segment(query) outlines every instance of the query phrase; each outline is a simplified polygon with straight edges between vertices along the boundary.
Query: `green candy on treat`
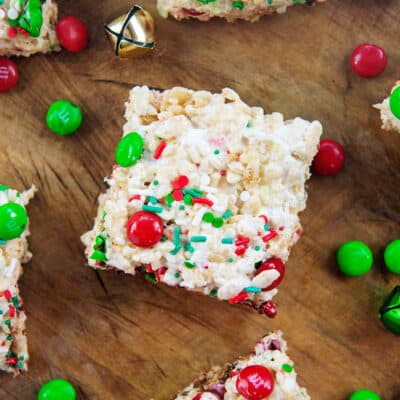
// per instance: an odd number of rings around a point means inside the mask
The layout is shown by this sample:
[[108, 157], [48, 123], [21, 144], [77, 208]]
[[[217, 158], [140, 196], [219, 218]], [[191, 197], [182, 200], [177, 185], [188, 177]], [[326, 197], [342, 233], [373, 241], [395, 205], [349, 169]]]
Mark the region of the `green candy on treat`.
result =
[[396, 274], [400, 274], [400, 239], [391, 242], [386, 248], [384, 252], [384, 259], [386, 267], [393, 273]]
[[28, 220], [27, 213], [24, 207], [16, 203], [10, 202], [0, 206], [0, 240], [11, 240], [20, 237], [25, 230], [27, 226]]
[[382, 322], [388, 330], [400, 336], [400, 286], [396, 286], [393, 290], [379, 311], [379, 317]]
[[390, 109], [393, 115], [398, 119], [400, 119], [400, 87], [397, 87], [392, 93], [389, 101]]
[[78, 106], [71, 102], [66, 100], [58, 100], [51, 105], [48, 110], [46, 120], [48, 126], [50, 130], [58, 135], [63, 136], [70, 135], [77, 131], [80, 126], [82, 122], [82, 114], [81, 110]]
[[358, 241], [350, 241], [340, 246], [337, 252], [337, 261], [339, 268], [343, 274], [354, 277], [362, 275], [366, 273], [371, 269], [373, 262], [373, 256], [371, 251], [367, 245], [362, 242]]
[[349, 400], [381, 400], [379, 396], [374, 392], [366, 389], [362, 389], [355, 392], [350, 396]]
[[123, 137], [117, 145], [115, 158], [118, 165], [125, 168], [134, 165], [140, 158], [143, 152], [143, 140], [139, 133], [135, 132], [131, 132]]
[[76, 392], [72, 384], [65, 380], [61, 379], [55, 379], [48, 382], [42, 386], [38, 394], [38, 400], [76, 400]]

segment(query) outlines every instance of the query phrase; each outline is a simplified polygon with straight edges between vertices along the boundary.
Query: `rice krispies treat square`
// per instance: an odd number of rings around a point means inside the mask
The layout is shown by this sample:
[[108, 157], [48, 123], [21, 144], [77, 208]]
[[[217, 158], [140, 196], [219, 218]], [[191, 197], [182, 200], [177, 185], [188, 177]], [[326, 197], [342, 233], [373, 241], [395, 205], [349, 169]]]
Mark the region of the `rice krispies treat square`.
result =
[[47, 0], [43, 2], [39, 0], [4, 0], [0, 5], [0, 56], [29, 56], [36, 53], [46, 53], [51, 51], [60, 50], [55, 29], [57, 21], [57, 4], [52, 0]]
[[[277, 292], [276, 285], [283, 277], [284, 271], [266, 266], [263, 262], [271, 259], [281, 264], [287, 260], [291, 247], [299, 238], [301, 231], [298, 213], [306, 207], [305, 181], [310, 177], [309, 167], [317, 150], [322, 128], [320, 122], [309, 122], [299, 118], [285, 122], [280, 113], [265, 115], [262, 108], [247, 106], [232, 89], [224, 89], [219, 95], [204, 91], [194, 91], [179, 87], [161, 92], [144, 87], [134, 87], [126, 105], [124, 133], [137, 132], [144, 140], [144, 150], [140, 160], [131, 167], [125, 168], [116, 165], [110, 178], [106, 179], [109, 189], [99, 197], [99, 208], [93, 229], [82, 236], [89, 264], [92, 268], [111, 269], [131, 274], [145, 270], [149, 279], [202, 293], [235, 303], [245, 303], [253, 306], [261, 312], [269, 313], [270, 301]], [[132, 222], [143, 213], [150, 214], [163, 232], [158, 234], [161, 239], [151, 248], [136, 246], [129, 240], [127, 227], [134, 227], [134, 232], [145, 232]]]
[[[18, 281], [22, 274], [23, 270], [21, 264], [29, 261], [32, 256], [28, 249], [28, 243], [27, 239], [30, 233], [28, 225], [22, 235], [18, 238], [6, 241], [0, 239], [0, 370], [16, 374], [27, 369], [27, 363], [29, 358], [25, 328], [26, 315], [23, 309], [23, 302], [19, 293]], [[34, 186], [30, 189], [22, 193], [11, 189], [4, 185], [0, 185], [0, 206], [9, 202], [13, 202], [25, 207], [33, 197], [36, 190]]]
[[160, 15], [166, 18], [170, 15], [179, 20], [190, 18], [194, 18], [203, 21], [207, 21], [214, 17], [219, 17], [227, 19], [230, 22], [241, 19], [253, 22], [257, 21], [261, 16], [276, 13], [285, 13], [288, 7], [297, 4], [313, 5], [327, 0], [245, 0], [241, 1], [225, 0], [158, 0], [157, 6]]
[[[396, 131], [400, 133], [400, 121], [391, 111], [389, 101], [390, 103], [390, 95], [382, 103], [374, 105], [374, 108], [380, 110], [380, 114], [382, 122], [382, 129], [389, 131]], [[392, 89], [391, 93], [400, 86], [400, 81], [397, 81], [395, 85]]]
[[264, 398], [270, 400], [309, 400], [310, 398], [306, 390], [297, 384], [297, 375], [293, 367], [293, 363], [286, 353], [287, 345], [282, 337], [282, 333], [278, 331], [267, 335], [254, 347], [253, 354], [245, 358], [241, 358], [232, 363], [227, 364], [223, 367], [215, 367], [210, 371], [202, 375], [180, 393], [175, 400], [247, 400], [244, 396], [238, 392], [236, 385], [237, 379], [243, 379], [243, 375], [239, 375], [246, 367], [259, 366], [266, 368], [272, 373], [274, 385], [272, 393]]

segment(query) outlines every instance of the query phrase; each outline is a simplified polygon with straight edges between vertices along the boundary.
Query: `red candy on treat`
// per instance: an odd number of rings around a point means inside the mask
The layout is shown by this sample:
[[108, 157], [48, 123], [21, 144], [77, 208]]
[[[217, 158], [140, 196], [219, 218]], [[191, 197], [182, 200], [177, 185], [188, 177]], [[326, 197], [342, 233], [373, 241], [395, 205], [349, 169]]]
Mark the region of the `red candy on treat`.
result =
[[312, 168], [316, 174], [324, 176], [333, 175], [339, 172], [342, 168], [345, 162], [345, 153], [343, 147], [338, 143], [333, 140], [326, 139], [320, 141], [319, 148], [318, 152], [313, 161]]
[[139, 247], [151, 247], [158, 243], [162, 239], [163, 233], [163, 223], [160, 217], [155, 214], [149, 212], [143, 211], [139, 211], [130, 217], [127, 223], [127, 235], [129, 240], [135, 245]]
[[270, 318], [275, 318], [277, 314], [276, 306], [272, 300], [270, 300], [268, 301], [262, 305], [262, 310], [266, 316], [267, 315]]
[[375, 77], [379, 75], [385, 70], [387, 63], [387, 56], [383, 48], [373, 44], [368, 43], [364, 43], [355, 48], [352, 53], [350, 61], [352, 70], [358, 75], [365, 78], [370, 78]]
[[0, 92], [6, 92], [10, 90], [16, 86], [18, 79], [18, 71], [16, 66], [14, 62], [4, 57], [0, 57]]
[[259, 268], [258, 269], [256, 275], [258, 275], [263, 272], [268, 270], [272, 270], [273, 269], [278, 271], [279, 273], [279, 277], [267, 287], [262, 290], [266, 291], [271, 290], [277, 287], [282, 281], [285, 275], [285, 266], [282, 260], [278, 258], [272, 258], [263, 262]]
[[83, 21], [76, 17], [72, 16], [66, 16], [59, 21], [56, 27], [56, 33], [61, 45], [67, 50], [71, 52], [79, 52], [86, 48], [89, 40], [88, 30], [86, 26]]
[[274, 388], [274, 377], [269, 369], [261, 365], [252, 365], [244, 368], [240, 373], [237, 379], [236, 384], [236, 388], [239, 393], [244, 397], [249, 400], [261, 400], [266, 398], [273, 392]]

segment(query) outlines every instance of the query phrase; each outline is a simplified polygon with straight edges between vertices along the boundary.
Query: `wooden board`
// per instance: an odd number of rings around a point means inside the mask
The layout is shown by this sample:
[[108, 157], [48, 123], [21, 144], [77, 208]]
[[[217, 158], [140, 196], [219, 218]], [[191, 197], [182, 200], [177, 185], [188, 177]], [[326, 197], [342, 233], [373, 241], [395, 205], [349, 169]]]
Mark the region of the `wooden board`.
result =
[[[344, 400], [354, 390], [366, 387], [376, 390], [387, 400], [392, 400], [399, 388], [400, 340], [382, 327], [377, 318], [377, 311], [384, 297], [400, 279], [386, 272], [382, 264], [382, 251], [387, 243], [399, 236], [400, 207], [398, 184], [400, 180], [400, 135], [381, 132], [378, 113], [369, 106], [386, 96], [390, 87], [399, 77], [400, 48], [398, 44], [400, 3], [396, 0], [331, 0], [314, 8], [297, 6], [285, 15], [267, 18], [256, 24], [228, 24], [222, 21], [181, 23], [157, 17], [154, 1], [141, 1], [156, 17], [158, 48], [146, 58], [122, 61], [114, 57], [104, 37], [103, 24], [129, 9], [130, 1], [60, 1], [61, 15], [79, 15], [90, 24], [91, 44], [88, 50], [79, 54], [64, 53], [18, 60], [20, 79], [17, 89], [0, 97], [0, 138], [1, 158], [0, 181], [22, 189], [34, 182], [40, 190], [29, 208], [31, 218], [33, 261], [26, 266], [21, 285], [27, 311], [31, 360], [29, 372], [15, 379], [4, 375], [0, 376], [0, 399], [33, 400], [42, 382], [55, 377], [69, 378], [78, 389], [78, 400], [168, 399], [193, 379], [200, 371], [247, 353], [258, 339], [269, 329], [283, 329], [290, 345], [290, 354], [296, 362], [301, 381], [317, 400]], [[279, 316], [272, 321], [245, 308], [231, 306], [216, 300], [149, 283], [143, 279], [108, 273], [97, 273], [86, 267], [79, 238], [91, 225], [96, 209], [96, 196], [104, 189], [103, 176], [110, 174], [116, 144], [121, 134], [124, 106], [130, 88], [137, 83], [162, 88], [178, 85], [216, 91], [227, 86], [236, 89], [247, 103], [283, 113], [289, 118], [299, 115], [309, 119], [320, 119], [325, 127], [325, 136], [344, 143], [348, 157], [345, 169], [338, 176], [330, 178], [313, 177], [309, 185], [309, 207], [301, 217], [306, 233], [293, 251], [287, 267], [287, 277], [277, 298]], [[373, 270], [364, 277], [352, 279], [338, 275], [334, 257], [338, 244], [351, 239], [365, 240], [372, 248], [376, 259]], [[348, 57], [353, 47], [364, 41], [373, 41], [385, 47], [391, 58], [384, 76], [372, 80], [360, 79], [348, 70]], [[69, 99], [81, 105], [86, 116], [82, 128], [74, 137], [58, 138], [45, 128], [45, 114], [50, 102], [60, 98]]]

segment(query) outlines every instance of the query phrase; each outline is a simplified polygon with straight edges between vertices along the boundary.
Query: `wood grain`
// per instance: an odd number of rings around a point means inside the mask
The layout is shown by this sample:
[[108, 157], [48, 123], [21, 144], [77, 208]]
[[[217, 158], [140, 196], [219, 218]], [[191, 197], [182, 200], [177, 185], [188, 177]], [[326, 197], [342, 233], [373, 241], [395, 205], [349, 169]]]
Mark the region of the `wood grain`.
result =
[[[157, 16], [154, 1], [141, 2], [156, 18], [158, 43], [155, 52], [142, 59], [122, 61], [114, 57], [104, 37], [103, 23], [126, 11], [131, 2], [112, 0], [59, 1], [62, 15], [79, 15], [89, 23], [92, 41], [88, 50], [79, 54], [64, 53], [17, 60], [21, 78], [15, 91], [0, 97], [0, 138], [1, 158], [0, 181], [22, 189], [35, 182], [40, 191], [30, 207], [33, 260], [26, 268], [21, 284], [27, 310], [31, 360], [29, 373], [16, 378], [0, 376], [0, 398], [10, 400], [32, 400], [43, 382], [56, 376], [71, 380], [78, 390], [80, 400], [167, 399], [192, 380], [200, 371], [247, 353], [255, 342], [269, 329], [282, 329], [290, 345], [290, 355], [295, 359], [301, 382], [317, 400], [345, 400], [352, 390], [368, 387], [380, 393], [383, 399], [392, 400], [399, 389], [400, 340], [382, 327], [377, 318], [377, 311], [383, 299], [400, 278], [386, 272], [382, 264], [382, 251], [388, 242], [399, 237], [400, 207], [398, 183], [400, 179], [400, 135], [381, 132], [378, 113], [369, 106], [387, 95], [388, 90], [399, 77], [400, 49], [398, 45], [400, 3], [396, 0], [332, 0], [315, 8], [295, 7], [285, 15], [267, 18], [256, 24], [215, 22], [204, 23], [164, 20]], [[320, 119], [325, 127], [325, 136], [339, 140], [346, 148], [348, 159], [344, 172], [333, 178], [313, 177], [309, 185], [309, 207], [302, 217], [305, 235], [293, 251], [288, 266], [288, 274], [277, 298], [279, 316], [272, 321], [249, 310], [162, 286], [156, 287], [142, 278], [95, 272], [86, 267], [79, 236], [91, 226], [96, 207], [96, 197], [104, 188], [103, 179], [111, 170], [115, 145], [121, 134], [125, 101], [130, 87], [136, 84], [165, 88], [177, 85], [216, 91], [227, 86], [237, 90], [245, 101], [272, 111], [281, 111], [289, 118], [299, 115], [309, 119]], [[368, 275], [354, 280], [340, 276], [335, 266], [334, 253], [340, 243], [352, 239], [365, 240], [375, 253], [375, 266]], [[366, 40], [385, 46], [390, 56], [389, 66], [383, 76], [373, 80], [362, 80], [349, 72], [348, 57], [353, 47]], [[45, 129], [45, 114], [50, 102], [60, 98], [70, 99], [82, 106], [85, 117], [81, 130], [74, 137], [58, 138]]]

